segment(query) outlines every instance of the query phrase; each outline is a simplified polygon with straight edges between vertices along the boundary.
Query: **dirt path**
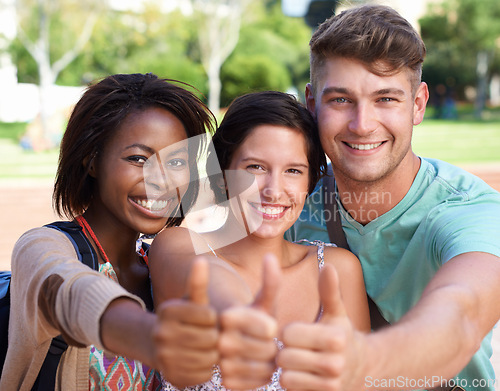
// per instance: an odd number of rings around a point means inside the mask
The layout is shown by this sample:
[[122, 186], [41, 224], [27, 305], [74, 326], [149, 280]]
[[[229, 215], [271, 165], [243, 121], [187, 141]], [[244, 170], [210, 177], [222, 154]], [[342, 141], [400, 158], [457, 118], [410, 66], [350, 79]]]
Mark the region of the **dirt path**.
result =
[[52, 185], [50, 183], [33, 186], [27, 185], [18, 186], [14, 187], [10, 185], [2, 186], [0, 193], [0, 270], [10, 269], [10, 258], [12, 250], [16, 240], [26, 231], [31, 228], [39, 226], [55, 220], [56, 216], [52, 210], [51, 205]]
[[[16, 240], [28, 229], [39, 226], [58, 219], [52, 210], [51, 206], [52, 184], [46, 182], [37, 184], [29, 183], [17, 184], [0, 184], [0, 266], [0, 270], [9, 270], [11, 252]], [[495, 165], [476, 165], [462, 166], [467, 170], [483, 179], [495, 189], [500, 191], [500, 164]], [[500, 330], [494, 332], [493, 344], [494, 352], [492, 359], [496, 372], [500, 379]], [[500, 391], [500, 380], [496, 389]]]

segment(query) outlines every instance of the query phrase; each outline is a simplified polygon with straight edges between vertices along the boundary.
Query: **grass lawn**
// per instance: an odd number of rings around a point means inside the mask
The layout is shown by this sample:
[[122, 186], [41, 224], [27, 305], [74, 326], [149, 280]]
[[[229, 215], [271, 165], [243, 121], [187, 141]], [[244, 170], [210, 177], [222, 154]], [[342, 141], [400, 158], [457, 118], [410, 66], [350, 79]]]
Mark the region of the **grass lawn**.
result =
[[26, 123], [0, 123], [0, 140], [6, 140], [19, 141], [25, 131], [26, 127]]
[[23, 149], [20, 145], [19, 141], [26, 128], [26, 123], [0, 123], [0, 155], [2, 158], [0, 161], [0, 183], [14, 183], [38, 181], [45, 182], [53, 181], [56, 172], [58, 155], [58, 151], [56, 150], [35, 153], [35, 152]]
[[496, 162], [500, 162], [500, 121], [457, 121], [435, 120], [425, 119], [422, 123], [414, 128], [413, 141], [413, 150], [420, 156], [440, 159], [455, 164], [485, 163]]
[[2, 156], [0, 163], [0, 183], [24, 181], [31, 180], [47, 182], [54, 179], [57, 167], [58, 151], [56, 150], [36, 153], [22, 149], [19, 144], [11, 140], [0, 139], [0, 156]]
[[[476, 121], [468, 119], [463, 119], [454, 121], [426, 119], [420, 125], [414, 128], [413, 143], [413, 149], [419, 156], [436, 158], [444, 160], [454, 164], [470, 164], [500, 162], [500, 117], [487, 121]], [[58, 154], [57, 150], [36, 153], [31, 151], [25, 150], [19, 145], [19, 140], [25, 129], [26, 124], [10, 124], [0, 123], [0, 172], [0, 184], [10, 182], [16, 183], [20, 181], [52, 181], [56, 172]]]

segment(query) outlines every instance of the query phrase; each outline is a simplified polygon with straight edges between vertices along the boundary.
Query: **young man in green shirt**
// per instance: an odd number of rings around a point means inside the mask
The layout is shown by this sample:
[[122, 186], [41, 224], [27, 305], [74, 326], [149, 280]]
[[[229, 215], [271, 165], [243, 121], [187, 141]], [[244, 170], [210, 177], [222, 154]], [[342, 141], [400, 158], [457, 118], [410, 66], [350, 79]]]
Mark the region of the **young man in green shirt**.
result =
[[[322, 146], [331, 161], [337, 185], [336, 193], [327, 195], [338, 202], [342, 224], [350, 249], [360, 258], [368, 294], [391, 325], [367, 335], [355, 331], [347, 319], [335, 286], [324, 286], [320, 289], [324, 303], [323, 319], [314, 324], [293, 324], [283, 334], [284, 349], [279, 354], [278, 363], [283, 369], [281, 382], [284, 387], [296, 390], [429, 389], [440, 386], [444, 389], [494, 390], [495, 376], [489, 359], [491, 355], [490, 332], [500, 315], [500, 195], [478, 178], [444, 162], [415, 156], [411, 146], [413, 127], [422, 121], [429, 95], [427, 85], [420, 80], [426, 48], [420, 37], [410, 24], [390, 7], [366, 5], [345, 11], [321, 24], [311, 39], [311, 82], [306, 89], [306, 101], [318, 124]], [[294, 240], [305, 238], [330, 242], [325, 221], [332, 217], [324, 207], [323, 183], [321, 182], [306, 204], [301, 216], [291, 232]]]

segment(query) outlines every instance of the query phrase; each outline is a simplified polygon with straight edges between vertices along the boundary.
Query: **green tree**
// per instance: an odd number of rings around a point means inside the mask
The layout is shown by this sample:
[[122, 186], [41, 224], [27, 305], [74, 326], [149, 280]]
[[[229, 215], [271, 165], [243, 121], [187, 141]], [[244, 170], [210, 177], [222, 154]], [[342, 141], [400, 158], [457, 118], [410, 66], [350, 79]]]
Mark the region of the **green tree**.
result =
[[235, 56], [225, 67], [223, 79], [224, 88], [222, 95], [222, 103], [225, 107], [236, 97], [249, 92], [268, 90], [286, 91], [291, 85], [291, 78], [285, 67], [281, 63], [274, 62], [272, 58], [264, 55], [259, 54], [257, 55], [243, 55]]
[[[200, 38], [200, 21], [198, 12], [184, 14], [178, 10], [163, 12], [157, 0], [144, 0], [144, 7], [140, 12], [109, 9], [98, 18], [88, 43], [78, 56], [59, 73], [56, 80], [57, 84], [78, 86], [114, 73], [153, 72], [163, 77], [181, 80], [196, 87], [208, 102], [210, 83], [204, 65], [203, 42]], [[226, 105], [235, 97], [249, 91], [272, 89], [286, 91], [292, 88], [302, 92], [308, 79], [308, 43], [311, 31], [302, 18], [292, 18], [283, 15], [280, 2], [276, 0], [263, 0], [250, 3], [241, 19], [241, 28], [236, 47], [222, 66], [220, 76], [222, 84], [222, 105]], [[18, 69], [19, 81], [38, 82], [37, 66], [33, 59], [17, 40], [11, 47]], [[64, 36], [63, 25], [54, 24], [54, 32]], [[78, 19], [71, 22], [72, 13], [63, 22], [76, 24]]]
[[[180, 80], [191, 84], [200, 90], [202, 94], [206, 94], [206, 76], [199, 59], [199, 51], [197, 37], [196, 24], [194, 20], [178, 11], [163, 13], [155, 2], [147, 2], [142, 12], [108, 10], [105, 15], [101, 15], [94, 28], [93, 33], [85, 49], [65, 68], [58, 75], [56, 84], [63, 85], [78, 86], [115, 73], [153, 72], [161, 77]], [[36, 65], [33, 59], [20, 43], [16, 39], [11, 46], [11, 52], [18, 69], [18, 77], [21, 82], [39, 83]]]
[[80, 61], [76, 63], [78, 70], [68, 68], [68, 73], [74, 73], [85, 76], [85, 82], [114, 73], [143, 73], [152, 72], [161, 77], [180, 80], [193, 85], [203, 93], [206, 93], [206, 77], [202, 66], [199, 60], [196, 31], [194, 21], [178, 11], [174, 11], [170, 13], [162, 13], [155, 4], [149, 4], [142, 13], [127, 11], [114, 11], [109, 13], [106, 19], [97, 25], [91, 43], [92, 50], [84, 53]]
[[424, 78], [432, 83], [457, 86], [461, 92], [468, 85], [476, 84], [476, 116], [480, 117], [486, 101], [488, 80], [494, 69], [493, 65], [498, 63], [498, 49], [500, 37], [500, 25], [498, 21], [500, 17], [500, 3], [496, 0], [445, 0], [439, 6], [433, 3], [425, 17], [420, 18], [421, 32], [428, 49], [428, 57], [424, 65]]
[[226, 106], [235, 97], [250, 91], [267, 90], [277, 90], [286, 91], [290, 89], [295, 89], [301, 93], [309, 79], [308, 43], [311, 35], [311, 29], [307, 26], [302, 18], [293, 18], [283, 15], [280, 2], [273, 1], [259, 2], [259, 7], [254, 7], [252, 17], [247, 19], [240, 30], [240, 39], [235, 49], [222, 68], [221, 76], [223, 87], [221, 103]]

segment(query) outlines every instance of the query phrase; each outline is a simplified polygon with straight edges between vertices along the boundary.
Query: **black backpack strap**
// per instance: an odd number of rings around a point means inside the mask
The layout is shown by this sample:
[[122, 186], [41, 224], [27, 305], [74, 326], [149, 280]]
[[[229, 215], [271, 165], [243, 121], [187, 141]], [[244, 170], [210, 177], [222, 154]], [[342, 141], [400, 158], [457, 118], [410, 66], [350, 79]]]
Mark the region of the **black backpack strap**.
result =
[[339, 247], [349, 250], [349, 246], [346, 237], [342, 228], [341, 219], [336, 198], [337, 196], [335, 180], [333, 173], [332, 166], [328, 164], [327, 169], [327, 174], [323, 179], [323, 186], [324, 194], [323, 192], [324, 208], [330, 212], [330, 216], [326, 220], [328, 234], [331, 242], [336, 244]]
[[10, 314], [10, 289], [11, 271], [1, 271], [0, 274], [0, 342], [0, 375], [3, 368], [7, 351], [8, 345], [8, 329]]
[[[56, 229], [66, 234], [73, 244], [78, 255], [80, 261], [94, 270], [99, 270], [99, 265], [98, 258], [96, 253], [90, 242], [85, 235], [80, 225], [72, 221], [58, 221], [45, 225], [45, 227]], [[68, 346], [61, 334], [51, 340], [51, 345], [40, 370], [39, 374], [31, 391], [51, 391], [55, 389], [56, 373], [62, 354], [66, 351]]]
[[43, 363], [37, 378], [31, 390], [34, 391], [53, 391], [55, 388], [56, 376], [57, 370], [62, 354], [67, 350], [68, 346], [62, 335], [53, 338], [49, 349]]
[[[337, 246], [345, 249], [350, 250], [345, 234], [342, 228], [341, 218], [336, 198], [336, 186], [331, 163], [328, 167], [327, 174], [323, 179], [323, 186], [324, 192], [323, 197], [325, 210], [330, 210], [330, 218], [326, 219], [327, 230], [331, 242], [337, 244]], [[383, 317], [374, 301], [367, 295], [372, 330], [376, 330], [389, 324], [385, 318]]]
[[56, 229], [66, 234], [73, 244], [77, 252], [80, 261], [94, 270], [99, 270], [99, 263], [97, 255], [89, 240], [84, 233], [82, 227], [77, 223], [73, 221], [58, 221], [45, 225], [45, 227]]

